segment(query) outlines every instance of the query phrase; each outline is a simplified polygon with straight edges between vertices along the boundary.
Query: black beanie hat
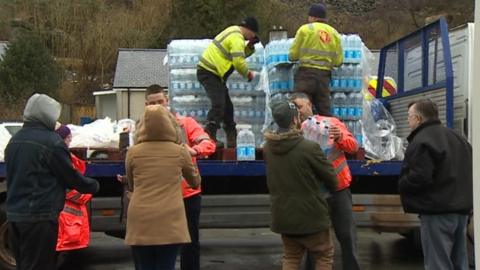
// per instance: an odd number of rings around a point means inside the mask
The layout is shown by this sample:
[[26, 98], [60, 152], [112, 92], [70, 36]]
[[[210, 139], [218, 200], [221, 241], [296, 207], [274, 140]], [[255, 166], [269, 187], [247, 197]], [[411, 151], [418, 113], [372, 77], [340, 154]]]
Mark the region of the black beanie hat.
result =
[[319, 3], [317, 4], [313, 4], [310, 8], [308, 15], [314, 17], [318, 18], [322, 18], [325, 19], [326, 17], [326, 8], [324, 4]]
[[271, 109], [273, 118], [275, 122], [280, 128], [285, 128], [283, 129], [289, 128], [293, 121], [294, 117], [298, 116], [298, 112], [297, 108], [294, 103], [291, 102], [286, 100], [281, 100], [283, 101], [278, 101], [272, 104], [271, 105]]
[[256, 33], [258, 33], [259, 29], [259, 26], [257, 21], [256, 18], [252, 17], [246, 17], [240, 24], [240, 26], [247, 28]]

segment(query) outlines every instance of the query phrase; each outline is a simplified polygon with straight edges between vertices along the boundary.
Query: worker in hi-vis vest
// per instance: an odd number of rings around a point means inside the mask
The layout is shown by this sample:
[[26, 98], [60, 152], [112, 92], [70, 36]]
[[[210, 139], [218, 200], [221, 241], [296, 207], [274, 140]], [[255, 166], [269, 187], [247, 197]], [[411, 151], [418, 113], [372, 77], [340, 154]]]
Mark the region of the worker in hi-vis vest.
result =
[[[235, 70], [250, 82], [254, 79], [254, 72], [248, 68], [245, 58], [253, 54], [255, 50], [254, 45], [260, 40], [257, 36], [259, 28], [257, 20], [252, 17], [247, 17], [237, 26], [231, 26], [219, 33], [204, 51], [197, 66], [197, 78], [204, 88], [208, 97], [211, 102], [211, 107], [207, 116], [207, 122], [205, 126], [205, 130], [213, 140], [217, 141], [216, 134], [222, 123], [226, 134], [227, 142], [227, 147], [236, 147], [236, 136], [237, 138], [236, 124], [234, 120], [234, 110], [232, 102], [229, 95], [229, 90], [226, 85], [227, 79]], [[223, 147], [222, 143], [217, 142], [217, 147]]]
[[314, 106], [316, 113], [327, 116], [331, 115], [330, 109], [331, 105], [330, 98], [330, 81], [332, 68], [342, 65], [343, 59], [343, 55], [341, 41], [341, 37], [335, 29], [326, 23], [326, 7], [322, 4], [315, 4], [310, 7], [308, 15], [308, 23], [301, 26], [298, 30], [289, 52], [289, 61], [298, 61], [300, 66], [294, 77], [294, 92], [302, 92], [308, 95]]

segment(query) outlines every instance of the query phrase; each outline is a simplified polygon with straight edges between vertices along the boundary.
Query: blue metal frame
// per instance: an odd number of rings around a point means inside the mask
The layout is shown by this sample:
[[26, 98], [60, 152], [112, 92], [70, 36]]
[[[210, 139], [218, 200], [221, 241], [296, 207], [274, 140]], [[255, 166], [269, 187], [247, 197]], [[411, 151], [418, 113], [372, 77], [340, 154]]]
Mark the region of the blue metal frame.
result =
[[422, 79], [422, 87], [427, 87], [428, 85], [428, 75], [429, 69], [428, 63], [429, 49], [428, 42], [427, 38], [430, 31], [422, 31]]
[[[454, 88], [453, 81], [453, 72], [447, 23], [444, 18], [440, 18], [439, 20], [420, 29], [396, 41], [389, 44], [380, 50], [380, 59], [377, 82], [376, 97], [381, 98], [382, 94], [387, 53], [389, 50], [396, 49], [398, 56], [398, 63], [397, 94], [383, 99], [387, 101], [408, 95], [412, 95], [441, 88], [446, 88], [446, 126], [451, 128], [453, 127], [454, 107], [453, 92]], [[421, 34], [422, 42], [422, 86], [418, 88], [407, 91], [404, 90], [405, 52], [404, 43], [409, 40]], [[438, 83], [436, 81], [429, 85], [428, 76], [429, 71], [428, 62], [429, 52], [428, 39], [432, 31], [439, 28], [442, 44], [442, 50], [445, 67], [445, 81]], [[435, 47], [435, 52], [438, 50]]]
[[398, 49], [398, 69], [397, 88], [397, 93], [403, 93], [404, 91], [404, 82], [405, 76], [404, 72], [405, 66], [405, 48], [403, 42], [399, 42], [397, 47]]
[[[198, 163], [199, 169], [202, 176], [247, 176], [265, 176], [266, 170], [264, 161], [221, 161], [199, 160]], [[352, 175], [357, 176], [392, 176], [399, 175], [402, 162], [398, 161], [393, 161], [370, 164], [364, 161], [356, 160], [348, 160], [348, 162]], [[118, 174], [124, 174], [125, 170], [123, 161], [89, 161], [87, 165], [86, 175], [92, 177], [113, 177]], [[0, 178], [5, 178], [5, 164], [0, 162]]]

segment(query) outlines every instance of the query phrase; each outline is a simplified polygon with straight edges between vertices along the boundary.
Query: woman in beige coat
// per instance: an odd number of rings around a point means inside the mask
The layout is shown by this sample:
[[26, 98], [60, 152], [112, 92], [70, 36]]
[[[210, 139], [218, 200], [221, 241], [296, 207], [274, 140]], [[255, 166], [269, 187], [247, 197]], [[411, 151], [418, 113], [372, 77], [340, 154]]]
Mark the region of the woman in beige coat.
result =
[[145, 108], [145, 112], [138, 125], [136, 141], [135, 145], [129, 149], [126, 158], [126, 171], [129, 184], [133, 189], [128, 209], [127, 230], [125, 241], [127, 245], [131, 245], [136, 270], [153, 269], [174, 270], [176, 257], [181, 244], [190, 242], [181, 190], [182, 175], [192, 187], [198, 187], [200, 183], [200, 177], [187, 149], [179, 144], [180, 140], [179, 130], [173, 117], [162, 105], [152, 105]]

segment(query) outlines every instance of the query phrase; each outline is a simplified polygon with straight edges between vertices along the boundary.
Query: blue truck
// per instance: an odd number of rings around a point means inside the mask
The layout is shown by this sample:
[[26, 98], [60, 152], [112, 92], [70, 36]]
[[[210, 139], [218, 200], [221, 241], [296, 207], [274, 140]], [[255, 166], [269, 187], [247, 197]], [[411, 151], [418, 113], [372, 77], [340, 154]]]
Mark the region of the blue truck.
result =
[[[412, 100], [422, 97], [432, 98], [439, 105], [441, 120], [446, 126], [457, 129], [468, 135], [469, 126], [468, 122], [469, 108], [468, 103], [471, 85], [469, 56], [472, 52], [473, 23], [449, 31], [445, 20], [441, 19], [381, 48], [378, 72], [377, 96], [389, 110], [397, 124], [397, 134], [402, 137], [406, 137], [409, 131], [407, 125], [407, 106]], [[265, 177], [265, 165], [263, 161], [237, 161], [199, 160], [198, 164], [202, 179], [203, 196], [202, 203], [201, 228], [228, 228], [265, 227], [269, 226], [270, 216], [268, 192]], [[348, 160], [354, 178], [351, 186], [353, 197], [353, 209], [357, 226], [370, 227], [379, 232], [393, 232], [408, 236], [414, 236], [419, 224], [417, 216], [403, 213], [397, 190], [397, 183], [402, 161]], [[86, 175], [98, 179], [101, 185], [100, 191], [89, 204], [92, 231], [101, 232], [120, 237], [125, 228], [120, 219], [122, 186], [116, 179], [116, 175], [125, 173], [123, 160], [88, 159]], [[0, 162], [0, 264], [10, 269], [16, 264], [9, 249], [4, 204], [6, 195], [5, 180], [5, 166]], [[381, 97], [383, 81], [386, 76], [393, 78], [398, 85], [396, 94], [388, 97]]]

